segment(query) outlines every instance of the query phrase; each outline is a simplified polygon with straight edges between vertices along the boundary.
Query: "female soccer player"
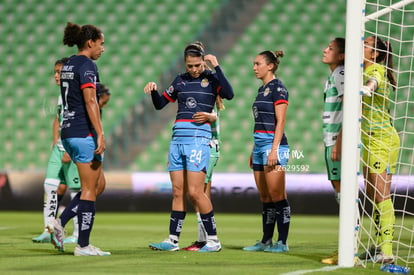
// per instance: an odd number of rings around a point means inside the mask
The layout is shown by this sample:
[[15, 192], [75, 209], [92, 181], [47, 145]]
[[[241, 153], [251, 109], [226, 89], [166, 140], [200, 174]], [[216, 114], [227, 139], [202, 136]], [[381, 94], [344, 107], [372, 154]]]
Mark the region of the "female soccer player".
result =
[[[221, 97], [217, 96], [216, 102], [213, 113], [199, 112], [193, 116], [195, 121], [199, 123], [203, 123], [207, 121], [211, 123], [211, 128], [212, 138], [210, 142], [210, 157], [209, 164], [206, 176], [205, 183], [204, 191], [210, 200], [211, 198], [211, 189], [213, 169], [217, 164], [218, 160], [220, 156], [220, 149], [219, 112], [225, 108]], [[198, 229], [198, 239], [188, 247], [182, 248], [182, 250], [193, 251], [197, 251], [205, 245], [207, 240], [207, 233], [205, 229], [198, 209], [195, 202], [192, 202], [195, 207], [197, 219]]]
[[[275, 73], [278, 68], [280, 62], [280, 58], [284, 55], [282, 51], [262, 51], [254, 60], [253, 70], [257, 79], [262, 80], [263, 85], [259, 87], [257, 96], [252, 108], [255, 122], [254, 131], [254, 147], [248, 163], [253, 170], [256, 185], [263, 205], [262, 220], [263, 235], [261, 240], [252, 246], [244, 247], [243, 250], [248, 251], [283, 252], [288, 252], [288, 247], [287, 240], [290, 222], [290, 208], [285, 188], [285, 167], [289, 158], [289, 148], [287, 139], [284, 133], [285, 122], [288, 103], [288, 91], [280, 80], [276, 78]], [[272, 240], [276, 223], [279, 235], [277, 240], [273, 245]]]
[[[80, 189], [80, 182], [78, 172], [76, 166], [71, 160], [69, 156], [64, 149], [60, 137], [60, 124], [62, 120], [63, 111], [62, 104], [62, 99], [59, 94], [57, 113], [53, 122], [53, 148], [48, 163], [44, 185], [44, 203], [43, 210], [45, 231], [31, 241], [38, 243], [51, 242], [50, 235], [46, 226], [56, 217], [58, 209], [59, 203], [66, 191], [67, 187], [69, 187], [72, 198]], [[63, 58], [56, 61], [54, 67], [54, 76], [56, 84], [60, 86], [60, 74], [63, 66], [68, 59], [69, 58]], [[78, 225], [77, 219], [73, 219], [74, 228], [72, 236], [65, 238], [64, 243], [77, 243]]]
[[396, 81], [393, 73], [392, 50], [391, 44], [378, 38], [380, 37], [371, 36], [364, 40], [364, 85], [362, 89], [364, 95], [362, 98], [362, 113], [361, 136], [363, 147], [363, 170], [367, 194], [374, 201], [373, 214], [373, 218], [376, 223], [376, 245], [369, 250], [368, 253], [363, 253], [360, 257], [377, 262], [393, 262], [392, 242], [393, 238], [395, 217], [394, 209], [390, 194], [392, 175], [396, 169], [396, 165], [399, 153], [400, 142], [398, 134], [392, 124], [390, 113], [390, 95], [391, 89], [395, 90]]
[[[198, 252], [215, 252], [221, 250], [221, 245], [217, 237], [215, 218], [211, 201], [204, 192], [204, 183], [210, 157], [210, 150], [209, 143], [211, 139], [211, 129], [209, 123], [197, 123], [193, 116], [198, 112], [204, 112], [211, 113], [217, 96], [227, 99], [233, 99], [233, 90], [221, 69], [216, 57], [210, 54], [206, 55], [203, 46], [199, 41], [187, 46], [184, 51], [184, 58], [186, 73], [178, 75], [172, 83], [160, 97], [158, 93], [156, 83], [150, 82], [145, 85], [144, 92], [151, 95], [153, 103], [156, 109], [161, 109], [170, 102], [178, 101], [178, 108], [176, 120], [173, 127], [173, 136], [170, 144], [168, 168], [172, 184], [173, 196], [169, 231], [170, 235], [167, 239], [159, 243], [150, 243], [149, 247], [155, 250], [179, 251], [179, 239], [186, 213], [185, 206], [185, 197], [186, 193], [199, 209], [201, 218], [208, 235], [206, 243]], [[210, 62], [216, 72], [214, 73], [206, 68], [205, 62]]]
[[89, 244], [89, 239], [94, 221], [96, 196], [104, 189], [104, 177], [102, 169], [103, 153], [105, 149], [105, 143], [96, 90], [99, 80], [97, 67], [93, 60], [97, 60], [104, 51], [104, 36], [100, 29], [92, 25], [81, 26], [68, 22], [65, 28], [63, 42], [70, 47], [77, 45], [78, 53], [70, 57], [62, 69], [61, 76], [61, 92], [63, 101], [64, 111], [61, 134], [62, 142], [65, 149], [76, 164], [81, 181], [81, 187], [82, 191], [77, 194], [59, 218], [47, 226], [57, 249], [63, 251], [63, 228], [76, 211], [79, 223], [79, 233], [78, 244], [75, 248], [74, 256], [108, 256], [111, 252], [105, 252]]
[[[340, 197], [341, 161], [342, 120], [343, 112], [344, 76], [345, 46], [345, 38], [334, 38], [323, 51], [322, 62], [328, 65], [331, 72], [325, 84], [323, 115], [323, 139], [325, 146], [325, 160], [328, 177], [334, 189], [336, 199], [339, 205]], [[338, 255], [336, 251], [333, 255], [322, 259], [321, 262], [327, 264], [337, 264], [338, 260]]]
[[342, 119], [343, 114], [342, 107], [344, 88], [344, 72], [345, 50], [345, 38], [336, 38], [329, 43], [328, 47], [324, 49], [323, 54], [322, 62], [329, 66], [331, 73], [325, 85], [324, 98], [323, 121], [323, 139], [325, 146], [325, 158], [328, 176], [336, 193], [336, 198], [339, 204], [340, 190], [341, 160]]

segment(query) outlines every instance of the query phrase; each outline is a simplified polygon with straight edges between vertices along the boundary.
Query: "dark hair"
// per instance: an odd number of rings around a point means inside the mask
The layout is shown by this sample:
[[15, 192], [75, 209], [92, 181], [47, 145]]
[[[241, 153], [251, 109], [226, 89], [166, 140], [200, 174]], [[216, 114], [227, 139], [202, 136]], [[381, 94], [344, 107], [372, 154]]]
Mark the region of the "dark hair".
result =
[[280, 63], [279, 57], [280, 58], [284, 56], [284, 52], [280, 50], [274, 51], [275, 52], [267, 50], [260, 53], [258, 54], [264, 56], [265, 59], [267, 64], [271, 64], [270, 63], [274, 64], [274, 66], [272, 70], [273, 73], [275, 73]]
[[196, 57], [200, 57], [204, 58], [205, 53], [204, 49], [204, 45], [199, 41], [194, 42], [194, 43], [187, 45], [184, 51], [184, 60], [187, 56]]
[[86, 41], [91, 40], [96, 41], [102, 37], [102, 31], [95, 26], [91, 25], [86, 25], [80, 26], [74, 23], [68, 22], [64, 30], [63, 44], [71, 47], [77, 45], [78, 49], [80, 50], [84, 48]]
[[[338, 53], [341, 54], [345, 54], [345, 38], [337, 37], [333, 40], [333, 41], [338, 49]], [[344, 59], [338, 64], [340, 65], [344, 65], [345, 61], [345, 59]]]
[[110, 95], [111, 93], [108, 87], [104, 84], [101, 84], [97, 87], [99, 87], [97, 91], [98, 96], [105, 94], [106, 94]]
[[67, 57], [63, 57], [63, 58], [56, 60], [55, 65], [55, 66], [58, 65], [63, 65], [70, 59]]
[[375, 39], [374, 46], [374, 51], [379, 54], [378, 55], [374, 60], [376, 62], [384, 62], [385, 65], [387, 70], [387, 77], [389, 81], [392, 85], [393, 90], [395, 90], [396, 82], [394, 74], [392, 68], [393, 70], [393, 61], [392, 48], [391, 44], [387, 41], [384, 41], [380, 38], [376, 36], [371, 36]]

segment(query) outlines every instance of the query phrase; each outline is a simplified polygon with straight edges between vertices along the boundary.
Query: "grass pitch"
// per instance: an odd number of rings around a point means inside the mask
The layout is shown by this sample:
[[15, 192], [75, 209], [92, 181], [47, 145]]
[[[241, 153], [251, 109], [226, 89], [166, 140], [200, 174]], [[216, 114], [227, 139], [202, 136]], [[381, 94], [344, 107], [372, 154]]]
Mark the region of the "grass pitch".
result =
[[[216, 214], [219, 236], [224, 249], [218, 253], [202, 253], [182, 251], [172, 252], [153, 251], [148, 248], [149, 242], [160, 242], [168, 236], [169, 213], [97, 213], [91, 239], [92, 244], [112, 253], [110, 257], [73, 257], [74, 245], [66, 245], [64, 253], [57, 252], [50, 243], [42, 244], [32, 243], [31, 239], [42, 232], [42, 212], [0, 212], [0, 274], [67, 274], [71, 273], [90, 274], [238, 274], [288, 274], [292, 275], [311, 274], [386, 274], [379, 270], [379, 265], [368, 264], [368, 268], [337, 268], [321, 264], [320, 259], [337, 249], [338, 216], [305, 216], [293, 215], [289, 239], [289, 253], [282, 254], [242, 251], [242, 247], [254, 244], [261, 236], [261, 214]], [[197, 238], [196, 219], [194, 213], [188, 213], [180, 240], [180, 247], [188, 245]], [[66, 227], [69, 234], [73, 228], [70, 222]]]

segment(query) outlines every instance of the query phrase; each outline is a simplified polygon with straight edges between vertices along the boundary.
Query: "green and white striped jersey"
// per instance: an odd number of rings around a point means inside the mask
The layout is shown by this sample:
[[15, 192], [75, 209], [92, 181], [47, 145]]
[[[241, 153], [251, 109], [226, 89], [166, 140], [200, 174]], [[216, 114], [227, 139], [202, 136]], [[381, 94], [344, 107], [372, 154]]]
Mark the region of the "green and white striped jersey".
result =
[[338, 135], [342, 127], [343, 111], [343, 104], [344, 82], [344, 66], [340, 65], [331, 73], [325, 85], [324, 97], [323, 118], [323, 139], [326, 146], [331, 146], [335, 144]]

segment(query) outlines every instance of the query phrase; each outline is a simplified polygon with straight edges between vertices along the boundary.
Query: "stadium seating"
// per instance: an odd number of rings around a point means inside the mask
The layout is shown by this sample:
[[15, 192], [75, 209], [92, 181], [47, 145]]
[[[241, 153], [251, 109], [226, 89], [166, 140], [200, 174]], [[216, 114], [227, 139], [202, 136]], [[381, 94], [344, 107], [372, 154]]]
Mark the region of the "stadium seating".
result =
[[[63, 46], [61, 41], [64, 27], [67, 21], [83, 24], [90, 23], [99, 26], [105, 33], [106, 51], [98, 61], [101, 79], [111, 90], [113, 95], [108, 107], [104, 111], [104, 126], [107, 136], [111, 134], [119, 123], [143, 97], [142, 88], [147, 81], [158, 81], [160, 75], [175, 64], [182, 56], [182, 46], [193, 40], [209, 22], [212, 13], [228, 0], [211, 0], [199, 1], [189, 0], [177, 1], [173, 0], [143, 1], [125, 0], [82, 1], [82, 5], [74, 5], [73, 1], [65, 0], [57, 2], [52, 0], [36, 1], [27, 0], [17, 1], [5, 0], [0, 3], [0, 23], [5, 43], [0, 43], [0, 54], [4, 57], [0, 62], [4, 77], [0, 84], [2, 99], [0, 114], [3, 122], [0, 128], [0, 169], [44, 169], [50, 152], [51, 138], [51, 125], [59, 92], [53, 81], [53, 65], [55, 60], [75, 53], [76, 49]], [[252, 61], [256, 54], [264, 50], [284, 50], [285, 54], [277, 73], [289, 90], [289, 107], [287, 117], [286, 132], [292, 151], [301, 152], [304, 156], [292, 158], [290, 164], [309, 164], [309, 172], [324, 172], [323, 149], [321, 129], [321, 116], [324, 82], [330, 70], [321, 61], [322, 51], [333, 37], [345, 35], [345, 2], [340, 0], [291, 1], [269, 0], [255, 20], [247, 28], [220, 63], [233, 86], [236, 96], [232, 101], [225, 102], [226, 108], [221, 115], [221, 130], [222, 144], [221, 159], [215, 171], [228, 172], [248, 172], [247, 162], [252, 146], [252, 121], [251, 106], [260, 83], [252, 74]], [[170, 122], [128, 168], [141, 171], [165, 171], [168, 146], [171, 135]]]
[[[345, 36], [345, 3], [338, 1], [334, 1], [329, 5], [313, 2], [305, 2], [298, 0], [288, 2], [281, 0], [271, 0], [263, 9], [256, 19], [246, 30], [226, 57], [220, 63], [233, 86], [236, 95], [232, 101], [225, 102], [226, 108], [221, 114], [221, 131], [222, 143], [221, 158], [215, 171], [228, 172], [244, 172], [249, 171], [247, 163], [252, 145], [252, 135], [253, 121], [251, 111], [251, 105], [254, 100], [256, 91], [260, 85], [260, 81], [255, 79], [252, 70], [252, 62], [256, 54], [264, 50], [284, 50], [286, 56], [281, 59], [278, 75], [288, 88], [290, 98], [286, 128], [286, 133], [292, 150], [297, 152], [296, 157], [291, 159], [291, 164], [298, 164], [309, 165], [307, 172], [324, 172], [323, 149], [321, 127], [321, 112], [323, 101], [323, 95], [324, 83], [329, 71], [328, 67], [321, 63], [322, 52], [330, 40], [337, 36]], [[168, 150], [168, 142], [170, 135], [164, 134], [165, 139], [154, 141], [165, 146], [155, 148], [151, 146], [140, 156], [131, 168], [135, 170], [155, 170], [149, 163], [158, 163], [151, 157], [158, 157]], [[164, 131], [169, 134], [172, 130], [168, 127]], [[304, 153], [302, 158], [299, 152]], [[323, 19], [321, 23], [321, 14]]]
[[[75, 5], [69, 0], [56, 2], [51, 0], [38, 2], [24, 0], [17, 2], [3, 0], [0, 6], [2, 32], [7, 43], [0, 44], [0, 52], [5, 58], [1, 61], [7, 77], [0, 83], [0, 87], [4, 100], [1, 109], [8, 125], [1, 127], [0, 133], [4, 141], [2, 145], [1, 169], [24, 169], [28, 167], [44, 169], [50, 149], [51, 137], [51, 125], [55, 112], [55, 107], [59, 91], [52, 80], [54, 60], [76, 53], [76, 47], [72, 49], [62, 45], [63, 28], [68, 20], [82, 25], [89, 23], [99, 26], [105, 34], [106, 53], [97, 61], [100, 71], [101, 81], [111, 89], [113, 96], [105, 113], [104, 127], [109, 134], [127, 113], [127, 110], [136, 104], [143, 96], [142, 87], [146, 81], [157, 80], [160, 74], [175, 62], [180, 55], [183, 44], [191, 42], [194, 36], [201, 30], [213, 12], [223, 1], [211, 0], [201, 2], [188, 0], [179, 2], [168, 0], [157, 1], [156, 5], [150, 0], [136, 2], [131, 0], [117, 1], [107, 0], [99, 2], [89, 0], [83, 1], [81, 5]], [[18, 132], [21, 138], [15, 139]], [[39, 159], [31, 156], [44, 156]], [[12, 155], [23, 155], [19, 158]]]

